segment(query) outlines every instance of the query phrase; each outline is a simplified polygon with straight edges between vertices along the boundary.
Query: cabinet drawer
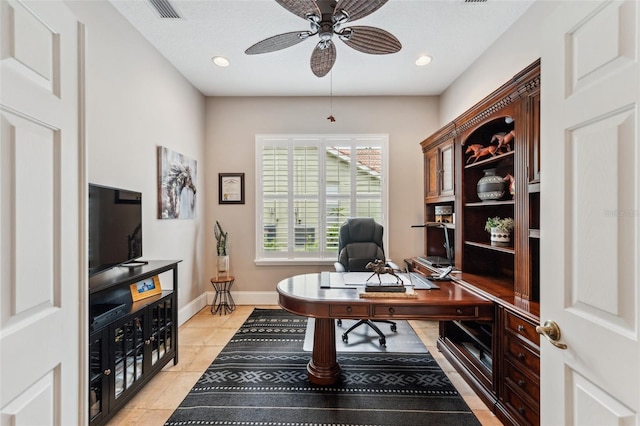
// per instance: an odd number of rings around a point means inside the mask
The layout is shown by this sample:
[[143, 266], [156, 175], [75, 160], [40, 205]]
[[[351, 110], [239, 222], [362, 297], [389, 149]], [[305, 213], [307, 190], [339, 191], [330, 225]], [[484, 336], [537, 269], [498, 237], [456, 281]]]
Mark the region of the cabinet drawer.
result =
[[540, 359], [538, 353], [509, 335], [506, 335], [505, 342], [506, 356], [512, 361], [515, 366], [521, 365], [537, 377], [539, 377], [540, 367]]
[[373, 316], [379, 318], [401, 317], [405, 316], [416, 317], [432, 317], [438, 319], [442, 319], [449, 318], [453, 319], [460, 318], [471, 319], [479, 317], [479, 307], [474, 305], [468, 306], [413, 306], [377, 305], [373, 307]]
[[505, 362], [505, 381], [508, 386], [518, 393], [527, 395], [538, 404], [540, 399], [539, 381], [533, 379], [526, 374], [524, 374], [522, 370], [514, 366], [509, 362]]
[[524, 420], [521, 424], [534, 425], [539, 425], [540, 423], [538, 408], [533, 406], [519, 395], [508, 387], [505, 387], [505, 402], [509, 410], [514, 414]]
[[330, 305], [330, 315], [335, 318], [364, 318], [368, 317], [368, 306], [364, 305]]
[[535, 329], [537, 326], [517, 316], [505, 311], [505, 315], [506, 319], [505, 324], [505, 328], [510, 331], [517, 335], [518, 335], [532, 343], [534, 345], [538, 347], [540, 343], [539, 336]]

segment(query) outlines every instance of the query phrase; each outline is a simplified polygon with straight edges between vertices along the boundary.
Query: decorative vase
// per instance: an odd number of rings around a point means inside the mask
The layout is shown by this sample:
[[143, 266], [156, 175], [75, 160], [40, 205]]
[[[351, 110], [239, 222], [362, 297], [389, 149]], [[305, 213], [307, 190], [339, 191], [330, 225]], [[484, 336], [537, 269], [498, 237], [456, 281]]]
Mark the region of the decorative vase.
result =
[[491, 227], [490, 237], [491, 245], [498, 246], [509, 246], [510, 242], [510, 232], [499, 228]]
[[217, 256], [217, 271], [220, 272], [227, 272], [229, 269], [229, 265], [230, 261], [228, 255], [224, 255], [222, 256]]
[[484, 175], [477, 183], [477, 194], [480, 200], [483, 201], [498, 200], [504, 196], [505, 190], [505, 182], [503, 178], [496, 175], [496, 169], [483, 169]]

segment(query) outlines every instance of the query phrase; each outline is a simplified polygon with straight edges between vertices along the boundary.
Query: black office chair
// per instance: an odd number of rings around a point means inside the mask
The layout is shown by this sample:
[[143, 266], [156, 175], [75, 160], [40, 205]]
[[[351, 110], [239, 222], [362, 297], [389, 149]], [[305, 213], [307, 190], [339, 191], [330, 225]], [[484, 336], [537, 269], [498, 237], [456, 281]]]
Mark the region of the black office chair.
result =
[[[385, 257], [383, 245], [383, 227], [371, 218], [350, 218], [342, 225], [339, 231], [339, 254], [338, 261], [334, 265], [337, 272], [373, 272], [365, 266], [370, 262], [377, 259], [385, 261]], [[372, 328], [379, 335], [380, 346], [386, 346], [386, 337], [372, 320], [361, 319], [342, 334], [342, 339], [346, 344], [349, 332], [362, 325], [366, 325]], [[396, 322], [384, 320], [375, 321], [391, 324], [391, 331], [397, 331]], [[388, 265], [397, 269], [396, 265], [390, 264]], [[338, 325], [341, 326], [341, 320], [338, 320]]]

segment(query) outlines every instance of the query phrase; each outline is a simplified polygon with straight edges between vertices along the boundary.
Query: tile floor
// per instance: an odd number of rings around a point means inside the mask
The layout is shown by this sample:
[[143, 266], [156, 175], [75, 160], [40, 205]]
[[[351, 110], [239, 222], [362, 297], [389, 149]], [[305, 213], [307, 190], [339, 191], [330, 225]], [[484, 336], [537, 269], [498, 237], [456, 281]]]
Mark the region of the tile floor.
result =
[[[182, 325], [179, 330], [179, 364], [174, 366], [172, 361], [159, 373], [115, 415], [107, 425], [112, 426], [156, 426], [163, 425], [206, 369], [253, 310], [254, 306], [239, 306], [231, 315], [211, 315], [209, 305]], [[435, 347], [438, 334], [438, 323], [430, 321], [409, 321], [414, 329], [478, 418], [483, 426], [496, 426], [502, 424], [465, 382]], [[262, 308], [279, 308], [276, 306], [255, 306]]]

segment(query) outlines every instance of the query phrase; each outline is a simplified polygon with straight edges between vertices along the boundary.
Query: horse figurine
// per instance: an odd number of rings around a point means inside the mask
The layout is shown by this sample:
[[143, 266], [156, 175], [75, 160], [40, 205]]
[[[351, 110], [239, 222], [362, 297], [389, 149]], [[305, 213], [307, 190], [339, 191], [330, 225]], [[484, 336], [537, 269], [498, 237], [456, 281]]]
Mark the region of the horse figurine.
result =
[[516, 195], [515, 194], [515, 180], [514, 176], [509, 173], [503, 178], [504, 181], [509, 183], [509, 191], [512, 196]]
[[196, 189], [192, 179], [191, 170], [189, 166], [181, 163], [173, 163], [163, 185], [166, 191], [167, 199], [166, 213], [168, 218], [179, 218], [181, 210], [181, 198], [182, 192], [185, 188], [189, 189], [193, 192], [192, 207], [195, 203], [195, 199]]
[[506, 133], [502, 132], [500, 133], [494, 134], [490, 142], [490, 143], [497, 142], [496, 152], [501, 153], [502, 148], [506, 148], [506, 152], [511, 151], [510, 145], [511, 141], [515, 138], [515, 131], [511, 130], [510, 132]]
[[485, 147], [479, 144], [473, 144], [469, 145], [465, 153], [466, 154], [473, 152], [473, 154], [468, 158], [467, 163], [473, 158], [474, 158], [473, 164], [481, 157], [489, 155], [494, 156], [496, 155], [497, 147], [492, 145]]
[[381, 274], [390, 274], [396, 278], [396, 284], [401, 284], [402, 282], [401, 278], [397, 275], [396, 275], [394, 270], [390, 267], [385, 265], [385, 261], [377, 259], [372, 262], [368, 262], [365, 267], [367, 269], [371, 269], [375, 272], [366, 280], [368, 281], [375, 275], [377, 275], [380, 284], [382, 284], [380, 277]]

